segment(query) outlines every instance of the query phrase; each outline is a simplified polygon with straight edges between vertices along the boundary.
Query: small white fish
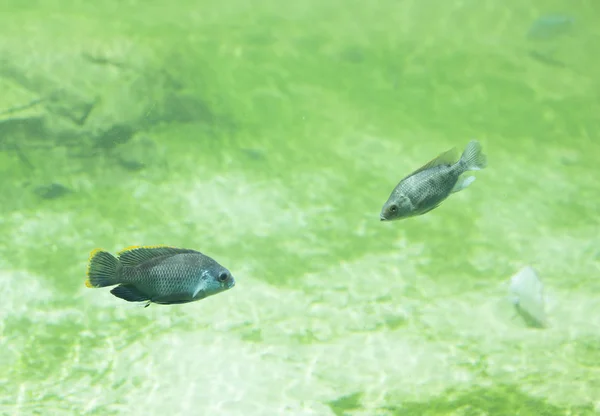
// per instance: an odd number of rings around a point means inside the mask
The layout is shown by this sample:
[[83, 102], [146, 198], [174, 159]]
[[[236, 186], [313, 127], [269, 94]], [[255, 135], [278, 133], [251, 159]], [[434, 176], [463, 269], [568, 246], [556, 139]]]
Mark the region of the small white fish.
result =
[[545, 303], [542, 283], [534, 269], [530, 266], [526, 266], [510, 278], [510, 287], [509, 285], [510, 300], [514, 305], [517, 312], [523, 319], [529, 327], [543, 328], [547, 326], [547, 321], [545, 309]]

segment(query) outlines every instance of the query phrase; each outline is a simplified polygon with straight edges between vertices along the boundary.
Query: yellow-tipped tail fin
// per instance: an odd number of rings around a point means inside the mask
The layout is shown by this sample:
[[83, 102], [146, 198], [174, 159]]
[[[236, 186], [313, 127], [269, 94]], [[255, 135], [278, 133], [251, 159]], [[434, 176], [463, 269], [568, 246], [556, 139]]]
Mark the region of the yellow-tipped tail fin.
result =
[[119, 263], [118, 259], [111, 254], [101, 249], [94, 249], [90, 254], [86, 275], [87, 278], [85, 282], [86, 287], [91, 288], [95, 288], [115, 285], [119, 283], [118, 276]]

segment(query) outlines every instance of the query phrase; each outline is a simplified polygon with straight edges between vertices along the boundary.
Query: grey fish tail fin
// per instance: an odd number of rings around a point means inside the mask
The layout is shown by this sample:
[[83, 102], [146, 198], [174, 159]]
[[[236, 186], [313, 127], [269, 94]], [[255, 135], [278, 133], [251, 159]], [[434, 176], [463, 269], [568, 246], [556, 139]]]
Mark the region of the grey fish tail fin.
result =
[[478, 170], [484, 169], [487, 165], [487, 159], [486, 155], [482, 152], [482, 148], [480, 143], [476, 140], [471, 140], [467, 145], [461, 156], [459, 163], [465, 171], [469, 171]]
[[118, 278], [119, 276], [120, 264], [118, 259], [110, 253], [99, 249], [96, 249], [91, 252], [87, 272], [87, 278], [85, 282], [86, 287], [96, 288], [115, 285], [120, 283]]

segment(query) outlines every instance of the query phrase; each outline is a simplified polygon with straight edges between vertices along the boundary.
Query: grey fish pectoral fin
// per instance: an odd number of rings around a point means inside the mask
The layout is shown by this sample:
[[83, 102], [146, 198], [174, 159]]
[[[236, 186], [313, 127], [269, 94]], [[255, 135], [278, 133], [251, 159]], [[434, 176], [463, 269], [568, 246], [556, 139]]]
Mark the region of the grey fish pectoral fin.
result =
[[430, 194], [413, 203], [414, 211], [417, 215], [421, 215], [430, 211], [438, 207], [449, 195], [440, 195]]
[[130, 302], [137, 302], [150, 301], [150, 298], [134, 286], [130, 285], [121, 284], [110, 291], [110, 293], [117, 297]]
[[441, 202], [438, 203], [431, 207], [426, 209], [426, 210], [420, 212], [419, 214], [422, 215], [427, 213], [440, 206]]
[[194, 292], [192, 295], [193, 300], [194, 299], [199, 299], [197, 300], [204, 299], [206, 296], [206, 294], [204, 290], [202, 285], [200, 285]]

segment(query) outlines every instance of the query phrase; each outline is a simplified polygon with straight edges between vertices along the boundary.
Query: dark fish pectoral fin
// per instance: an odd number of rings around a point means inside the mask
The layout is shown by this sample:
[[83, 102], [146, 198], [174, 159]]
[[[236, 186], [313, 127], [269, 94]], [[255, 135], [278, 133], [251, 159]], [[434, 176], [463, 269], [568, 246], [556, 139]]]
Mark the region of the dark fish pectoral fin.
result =
[[146, 295], [133, 286], [127, 285], [122, 284], [112, 289], [110, 292], [115, 296], [130, 302], [139, 302], [148, 301], [151, 299]]

